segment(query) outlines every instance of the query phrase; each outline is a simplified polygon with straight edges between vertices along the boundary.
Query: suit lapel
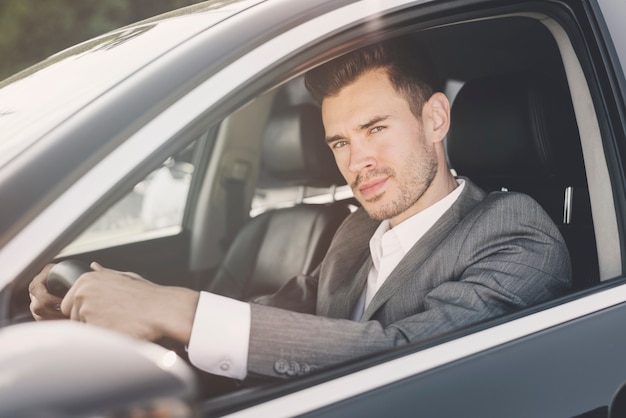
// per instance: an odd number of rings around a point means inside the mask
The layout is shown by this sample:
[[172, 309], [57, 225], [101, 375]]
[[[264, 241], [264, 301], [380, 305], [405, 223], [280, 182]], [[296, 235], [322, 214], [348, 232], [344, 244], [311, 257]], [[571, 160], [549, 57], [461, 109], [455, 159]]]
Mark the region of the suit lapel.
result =
[[336, 318], [349, 319], [353, 317], [355, 307], [359, 298], [363, 291], [367, 281], [368, 274], [372, 264], [371, 258], [368, 252], [364, 254], [361, 262], [357, 264], [357, 269], [351, 274], [352, 280], [344, 281], [342, 286], [337, 287], [333, 293], [332, 297], [327, 299], [331, 302], [325, 308], [326, 312], [322, 315], [329, 317]]
[[402, 285], [407, 280], [419, 275], [419, 267], [424, 262], [466, 215], [470, 211], [484, 198], [485, 193], [467, 179], [464, 179], [466, 183], [463, 191], [457, 200], [413, 247], [409, 251], [392, 272], [374, 296], [364, 313], [362, 321], [369, 320], [376, 312]]
[[336, 236], [326, 258], [322, 264], [317, 302], [317, 314], [323, 316], [348, 319], [352, 317], [352, 311], [365, 285], [371, 264], [369, 248], [369, 240], [379, 223], [370, 219], [361, 208], [357, 213], [353, 214], [349, 224], [346, 229]]

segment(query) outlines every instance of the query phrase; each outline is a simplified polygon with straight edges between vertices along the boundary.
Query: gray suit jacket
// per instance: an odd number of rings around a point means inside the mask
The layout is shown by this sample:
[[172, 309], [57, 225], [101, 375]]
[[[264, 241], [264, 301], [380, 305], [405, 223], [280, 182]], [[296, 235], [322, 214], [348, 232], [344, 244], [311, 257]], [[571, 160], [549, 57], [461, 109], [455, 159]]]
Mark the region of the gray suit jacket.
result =
[[466, 178], [466, 187], [455, 203], [416, 244], [401, 261], [372, 299], [360, 322], [350, 320], [357, 301], [366, 284], [370, 265], [369, 240], [379, 223], [371, 220], [361, 208], [348, 217], [338, 230], [323, 262], [311, 275], [295, 277], [275, 294], [258, 299], [253, 305], [248, 366], [250, 372], [273, 376], [304, 374], [311, 370], [428, 337], [501, 315], [551, 299], [567, 291], [571, 281], [571, 268], [567, 248], [557, 228], [540, 206], [527, 195], [507, 192], [485, 193]]

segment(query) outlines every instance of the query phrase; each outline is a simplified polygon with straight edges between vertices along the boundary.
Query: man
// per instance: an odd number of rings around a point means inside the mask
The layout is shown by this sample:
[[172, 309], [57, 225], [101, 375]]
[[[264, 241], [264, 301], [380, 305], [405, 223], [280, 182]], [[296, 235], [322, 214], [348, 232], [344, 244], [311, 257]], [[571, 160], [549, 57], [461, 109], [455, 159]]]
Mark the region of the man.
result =
[[[510, 193], [486, 194], [467, 179], [455, 178], [447, 166], [443, 142], [450, 125], [450, 105], [445, 95], [437, 91], [427, 62], [405, 41], [392, 41], [361, 49], [322, 66], [307, 75], [307, 85], [320, 102], [327, 140], [340, 170], [363, 207], [350, 216], [339, 229], [322, 264], [309, 276], [295, 277], [276, 293], [249, 304], [204, 292], [155, 285], [131, 273], [121, 273], [94, 265], [95, 272], [83, 275], [62, 301], [46, 293], [44, 283], [49, 266], [31, 283], [31, 309], [36, 319], [64, 317], [95, 324], [151, 340], [168, 337], [188, 345], [191, 362], [206, 372], [242, 379], [251, 373], [273, 376], [295, 375], [458, 328], [551, 299], [570, 287], [570, 266], [568, 252], [558, 230], [538, 204], [525, 195]], [[52, 309], [60, 303], [60, 312]]]

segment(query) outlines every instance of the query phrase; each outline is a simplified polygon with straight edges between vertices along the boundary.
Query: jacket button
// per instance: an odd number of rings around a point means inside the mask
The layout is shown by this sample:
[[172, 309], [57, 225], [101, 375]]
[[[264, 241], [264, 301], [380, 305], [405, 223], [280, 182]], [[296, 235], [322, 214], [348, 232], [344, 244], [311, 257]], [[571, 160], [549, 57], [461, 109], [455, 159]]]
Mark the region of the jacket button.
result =
[[288, 372], [289, 368], [289, 362], [283, 359], [280, 359], [276, 361], [274, 365], [274, 369], [277, 374], [285, 374]]
[[301, 369], [300, 364], [294, 361], [292, 361], [289, 363], [289, 367], [287, 371], [287, 375], [290, 376], [295, 376], [299, 374]]
[[311, 370], [311, 366], [310, 366], [306, 363], [301, 363], [300, 366], [300, 370], [299, 374], [302, 375], [308, 374]]

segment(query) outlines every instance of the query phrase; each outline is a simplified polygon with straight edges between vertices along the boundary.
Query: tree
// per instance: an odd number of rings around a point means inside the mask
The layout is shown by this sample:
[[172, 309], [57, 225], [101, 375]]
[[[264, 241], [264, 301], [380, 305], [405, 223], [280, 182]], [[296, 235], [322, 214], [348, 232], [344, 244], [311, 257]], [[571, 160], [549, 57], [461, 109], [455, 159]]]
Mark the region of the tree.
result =
[[0, 72], [0, 80], [42, 60], [51, 55], [70, 46], [117, 28], [164, 12], [200, 2], [197, 0], [27, 0], [0, 0]]

